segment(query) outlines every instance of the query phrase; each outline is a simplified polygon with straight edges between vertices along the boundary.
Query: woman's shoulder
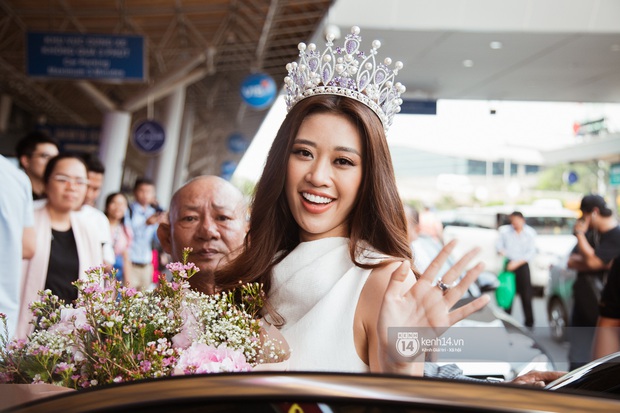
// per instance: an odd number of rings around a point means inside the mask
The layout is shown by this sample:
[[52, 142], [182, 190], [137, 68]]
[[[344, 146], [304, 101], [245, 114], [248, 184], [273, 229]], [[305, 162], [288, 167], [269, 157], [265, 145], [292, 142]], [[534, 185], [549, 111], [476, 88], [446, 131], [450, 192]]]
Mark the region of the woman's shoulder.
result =
[[356, 261], [357, 261], [363, 264], [371, 265], [379, 267], [387, 264], [390, 262], [397, 260], [397, 258], [391, 256], [383, 253], [365, 241], [359, 241], [356, 246], [355, 253]]
[[[400, 267], [404, 260], [401, 259], [392, 258], [383, 262], [378, 266], [371, 271], [368, 281], [369, 283], [373, 284], [377, 287], [382, 286], [382, 291], [386, 288], [389, 281], [393, 272]], [[414, 276], [413, 272], [410, 272], [412, 279]]]

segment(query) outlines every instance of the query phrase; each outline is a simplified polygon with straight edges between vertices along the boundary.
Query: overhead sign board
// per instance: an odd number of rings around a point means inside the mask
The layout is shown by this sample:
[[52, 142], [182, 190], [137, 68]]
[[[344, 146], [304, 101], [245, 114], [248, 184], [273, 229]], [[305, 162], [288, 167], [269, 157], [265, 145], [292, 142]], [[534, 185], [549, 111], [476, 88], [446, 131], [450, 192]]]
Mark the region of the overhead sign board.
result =
[[61, 152], [67, 151], [71, 152], [88, 153], [93, 153], [98, 151], [99, 147], [100, 133], [100, 129], [96, 127], [81, 126], [75, 125], [42, 125], [36, 129], [44, 132], [59, 142]]
[[403, 99], [401, 107], [400, 113], [405, 114], [413, 114], [432, 115], [436, 115], [437, 109], [437, 102], [434, 100], [425, 100]]
[[146, 72], [144, 38], [139, 36], [69, 33], [51, 33], [29, 32], [27, 36], [27, 70], [29, 76], [53, 78], [90, 79], [117, 81], [144, 81]]

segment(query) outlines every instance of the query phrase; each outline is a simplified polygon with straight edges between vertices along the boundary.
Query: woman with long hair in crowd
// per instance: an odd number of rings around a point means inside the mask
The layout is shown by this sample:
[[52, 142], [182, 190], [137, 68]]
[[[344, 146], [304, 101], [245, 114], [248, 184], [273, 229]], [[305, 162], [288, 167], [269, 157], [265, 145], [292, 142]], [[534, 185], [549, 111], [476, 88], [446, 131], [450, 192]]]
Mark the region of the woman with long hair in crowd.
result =
[[124, 218], [128, 208], [128, 198], [121, 192], [110, 193], [106, 198], [104, 212], [109, 221], [110, 225], [112, 245], [114, 251], [115, 257], [114, 269], [116, 270], [116, 276], [117, 280], [127, 284], [130, 280], [129, 272], [131, 267], [129, 257], [129, 248], [133, 237], [131, 227], [125, 224]]
[[75, 211], [82, 206], [88, 187], [87, 168], [82, 156], [70, 153], [62, 153], [49, 160], [44, 173], [44, 182], [47, 199], [35, 207], [34, 214], [36, 237], [36, 253], [30, 260], [24, 260], [20, 309], [16, 338], [24, 338], [33, 329], [29, 322], [34, 318], [28, 306], [38, 298], [38, 291], [48, 289], [68, 304], [77, 298], [78, 290], [72, 283], [85, 275], [85, 269], [103, 263], [101, 243], [95, 231], [90, 231], [87, 223]]

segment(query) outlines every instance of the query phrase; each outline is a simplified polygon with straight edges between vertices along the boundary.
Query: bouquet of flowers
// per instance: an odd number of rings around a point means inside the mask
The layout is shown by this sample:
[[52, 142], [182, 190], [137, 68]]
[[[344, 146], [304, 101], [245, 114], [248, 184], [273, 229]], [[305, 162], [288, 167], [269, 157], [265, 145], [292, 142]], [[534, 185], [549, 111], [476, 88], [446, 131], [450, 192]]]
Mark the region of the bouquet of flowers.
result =
[[48, 290], [41, 293], [41, 300], [33, 303], [31, 308], [36, 318], [34, 332], [25, 340], [9, 340], [5, 317], [0, 313], [0, 318], [4, 323], [4, 334], [0, 336], [0, 383], [49, 383], [77, 389], [102, 384], [186, 374], [248, 371], [258, 364], [283, 361], [288, 355], [282, 343], [266, 334], [257, 315], [265, 299], [261, 284], [244, 285], [234, 292], [206, 295], [189, 289], [188, 279], [198, 271], [194, 264], [186, 262], [189, 250], [185, 250], [183, 263], [172, 263], [167, 266], [172, 275], [171, 280], [161, 275], [159, 284], [153, 291], [139, 292], [131, 288], [121, 286], [113, 274], [107, 274], [101, 266], [87, 270], [86, 279], [75, 282], [79, 292], [78, 297], [74, 304], [65, 304]]

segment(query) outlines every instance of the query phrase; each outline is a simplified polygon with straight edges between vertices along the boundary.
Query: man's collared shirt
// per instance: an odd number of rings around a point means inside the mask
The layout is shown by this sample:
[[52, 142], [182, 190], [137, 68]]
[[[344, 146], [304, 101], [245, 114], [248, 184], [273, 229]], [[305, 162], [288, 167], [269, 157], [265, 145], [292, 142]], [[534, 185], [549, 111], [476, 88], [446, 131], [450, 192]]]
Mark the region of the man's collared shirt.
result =
[[527, 263], [533, 260], [536, 254], [536, 246], [535, 244], [536, 232], [532, 227], [525, 225], [520, 233], [517, 232], [512, 225], [504, 225], [499, 228], [499, 238], [496, 246], [498, 251], [502, 253], [510, 260], [525, 260]]
[[152, 255], [153, 241], [156, 235], [157, 224], [149, 225], [146, 224], [147, 219], [157, 211], [150, 204], [145, 207], [134, 201], [130, 206], [125, 217], [125, 222], [129, 223], [133, 231], [133, 239], [129, 251], [130, 259], [133, 263], [142, 264], [147, 264], [152, 262]]

